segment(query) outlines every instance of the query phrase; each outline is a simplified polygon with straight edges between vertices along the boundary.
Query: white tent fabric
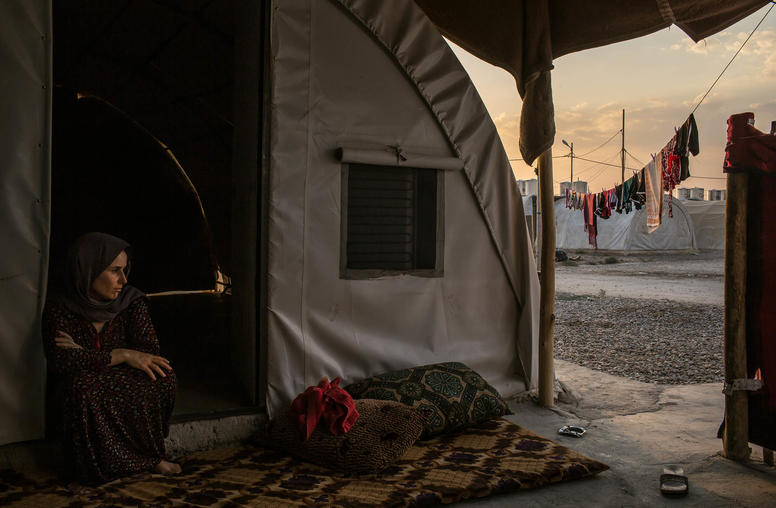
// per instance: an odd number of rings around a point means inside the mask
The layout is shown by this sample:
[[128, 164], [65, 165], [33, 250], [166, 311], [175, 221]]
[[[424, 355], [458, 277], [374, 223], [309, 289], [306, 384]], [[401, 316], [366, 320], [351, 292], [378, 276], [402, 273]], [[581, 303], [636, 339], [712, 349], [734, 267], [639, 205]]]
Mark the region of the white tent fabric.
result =
[[[384, 371], [440, 361], [463, 361], [478, 371], [507, 397], [535, 385], [537, 365], [538, 280], [523, 217], [522, 201], [495, 128], [469, 78], [443, 39], [411, 0], [389, 2], [290, 0], [274, 4], [271, 40], [272, 90], [268, 273], [268, 407], [276, 410], [323, 376], [342, 376], [344, 384]], [[341, 147], [382, 150], [397, 145], [407, 152], [463, 160], [463, 170], [440, 171], [444, 182], [444, 275], [440, 277], [394, 276], [362, 280], [340, 279], [341, 167], [334, 153]]]
[[687, 200], [681, 202], [689, 214], [693, 224], [695, 235], [697, 248], [702, 249], [712, 249], [719, 250], [724, 249], [725, 241], [724, 227], [725, 219], [725, 201], [699, 201]]
[[12, 442], [42, 438], [44, 431], [44, 388], [45, 370], [40, 331], [40, 322], [47, 272], [49, 236], [50, 153], [51, 41], [51, 15], [49, 2], [45, 0], [5, 0], [0, 3], [0, 169], [0, 189], [4, 190], [0, 204], [0, 310], [0, 445]]
[[[668, 201], [665, 197], [661, 224], [657, 230], [649, 234], [646, 225], [646, 207], [628, 214], [613, 213], [611, 217], [605, 220], [597, 218], [598, 233], [597, 240], [599, 250], [637, 251], [654, 250], [688, 250], [696, 248], [695, 238], [692, 222], [686, 209], [678, 199], [672, 200], [673, 218], [668, 217]], [[565, 208], [565, 200], [557, 200], [555, 204], [556, 234], [556, 244], [558, 249], [595, 249], [589, 244], [588, 234], [585, 230], [582, 211]]]

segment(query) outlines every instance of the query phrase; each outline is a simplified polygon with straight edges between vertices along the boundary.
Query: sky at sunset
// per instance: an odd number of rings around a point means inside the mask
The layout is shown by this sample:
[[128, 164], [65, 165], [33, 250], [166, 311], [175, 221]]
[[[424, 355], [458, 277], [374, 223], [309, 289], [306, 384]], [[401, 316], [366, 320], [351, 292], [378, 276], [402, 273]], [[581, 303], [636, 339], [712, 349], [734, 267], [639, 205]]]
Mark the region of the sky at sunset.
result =
[[[772, 5], [772, 3], [727, 29], [696, 44], [676, 26], [636, 39], [567, 55], [555, 60], [552, 75], [556, 128], [553, 156], [569, 154], [568, 148], [561, 143], [562, 138], [574, 144], [575, 157], [595, 149], [614, 135], [612, 141], [584, 158], [620, 165], [621, 140], [618, 133], [622, 123], [622, 109], [626, 109], [625, 146], [640, 162], [628, 156], [625, 167], [638, 169], [669, 140], [742, 43]], [[776, 8], [774, 8], [695, 113], [700, 137], [700, 154], [690, 159], [691, 177], [679, 187], [725, 188], [722, 166], [726, 136], [726, 119], [732, 114], [750, 111], [755, 113], [755, 127], [769, 133], [771, 120], [776, 120]], [[518, 148], [518, 131], [521, 103], [513, 78], [505, 71], [484, 62], [452, 44], [456, 54], [470, 75], [495, 123], [510, 159], [521, 157]], [[588, 181], [593, 192], [610, 188], [620, 182], [621, 169], [574, 159], [574, 178]], [[569, 158], [554, 158], [554, 178], [557, 193], [558, 183], [569, 179]], [[511, 163], [518, 179], [534, 179], [533, 169], [516, 159]], [[626, 168], [626, 179], [631, 175]]]

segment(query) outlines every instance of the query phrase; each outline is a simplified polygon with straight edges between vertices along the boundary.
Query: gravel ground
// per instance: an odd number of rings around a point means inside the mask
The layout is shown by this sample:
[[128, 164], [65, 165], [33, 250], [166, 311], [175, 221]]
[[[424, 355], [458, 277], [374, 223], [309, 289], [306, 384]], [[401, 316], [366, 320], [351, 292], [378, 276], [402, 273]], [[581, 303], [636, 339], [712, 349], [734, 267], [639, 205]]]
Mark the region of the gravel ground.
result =
[[591, 296], [557, 293], [555, 306], [555, 357], [596, 370], [644, 382], [667, 384], [693, 384], [723, 381], [723, 306], [689, 303], [665, 300], [652, 300], [599, 296]]

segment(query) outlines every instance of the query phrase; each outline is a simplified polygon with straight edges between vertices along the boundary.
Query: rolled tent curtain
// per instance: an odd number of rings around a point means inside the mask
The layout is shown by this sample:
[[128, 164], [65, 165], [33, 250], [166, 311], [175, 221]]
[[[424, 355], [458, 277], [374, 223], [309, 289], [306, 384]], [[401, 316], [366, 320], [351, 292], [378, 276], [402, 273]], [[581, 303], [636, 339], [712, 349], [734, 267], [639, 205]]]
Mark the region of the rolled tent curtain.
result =
[[0, 257], [0, 445], [44, 437], [44, 389], [45, 371], [40, 328], [40, 318], [45, 297], [49, 242], [51, 96], [51, 8], [48, 0], [2, 0], [0, 4], [0, 125], [0, 187], [2, 194], [0, 201], [0, 243], [2, 250]]
[[574, 52], [639, 37], [676, 24], [696, 42], [729, 26], [767, 4], [770, 0], [639, 0], [618, 4], [605, 0], [576, 1], [572, 0], [490, 0], [478, 2], [467, 0], [415, 0], [443, 35], [481, 59], [505, 69], [513, 75], [523, 101], [520, 130], [520, 151], [526, 163], [531, 164], [543, 152], [553, 145], [555, 131], [550, 76], [553, 59]]

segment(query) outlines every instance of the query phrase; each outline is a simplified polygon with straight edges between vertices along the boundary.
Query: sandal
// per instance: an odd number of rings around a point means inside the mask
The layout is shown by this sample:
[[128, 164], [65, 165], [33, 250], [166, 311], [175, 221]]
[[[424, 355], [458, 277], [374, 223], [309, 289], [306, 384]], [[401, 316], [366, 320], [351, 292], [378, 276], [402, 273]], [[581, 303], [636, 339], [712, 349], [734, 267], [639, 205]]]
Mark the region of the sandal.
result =
[[671, 497], [677, 497], [686, 495], [688, 492], [688, 478], [684, 475], [683, 468], [679, 466], [672, 465], [665, 467], [660, 477], [660, 490], [663, 495]]

